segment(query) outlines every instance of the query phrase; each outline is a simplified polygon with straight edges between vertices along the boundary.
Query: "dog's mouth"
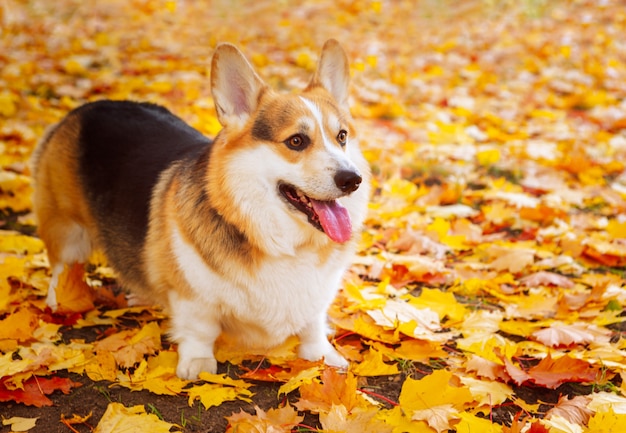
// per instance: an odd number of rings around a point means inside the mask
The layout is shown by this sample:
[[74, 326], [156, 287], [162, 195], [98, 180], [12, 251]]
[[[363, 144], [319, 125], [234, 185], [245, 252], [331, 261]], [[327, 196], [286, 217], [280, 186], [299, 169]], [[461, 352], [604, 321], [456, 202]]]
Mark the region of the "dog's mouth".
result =
[[308, 196], [293, 186], [288, 184], [283, 183], [279, 185], [279, 190], [283, 197], [296, 209], [306, 215], [310, 224], [314, 227], [323, 232], [332, 240], [339, 243], [344, 243], [350, 239], [352, 232], [352, 227], [350, 217], [346, 208], [344, 207], [335, 200], [323, 201], [314, 199]]

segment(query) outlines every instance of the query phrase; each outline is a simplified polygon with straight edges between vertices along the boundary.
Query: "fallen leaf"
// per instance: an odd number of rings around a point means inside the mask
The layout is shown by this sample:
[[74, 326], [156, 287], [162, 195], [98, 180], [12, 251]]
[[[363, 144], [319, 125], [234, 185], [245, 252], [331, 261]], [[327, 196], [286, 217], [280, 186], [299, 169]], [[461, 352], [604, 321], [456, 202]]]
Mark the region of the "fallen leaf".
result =
[[342, 405], [349, 411], [356, 407], [363, 405], [363, 399], [357, 393], [357, 380], [355, 376], [349, 372], [346, 374], [341, 374], [330, 368], [324, 369], [320, 378], [321, 382], [317, 380], [300, 385], [300, 399], [295, 405], [297, 409], [302, 411], [309, 410], [318, 413], [325, 412], [329, 412], [333, 405]]
[[569, 288], [574, 288], [574, 283], [567, 277], [556, 273], [544, 271], [540, 271], [527, 276], [520, 279], [519, 282], [529, 287], [537, 287], [543, 285], [553, 285], [558, 287]]
[[588, 362], [572, 358], [567, 355], [554, 359], [549, 355], [543, 359], [536, 365], [528, 370], [528, 374], [533, 382], [538, 385], [553, 389], [555, 389], [562, 384], [568, 382], [594, 382], [598, 377], [599, 369], [590, 365]]
[[532, 335], [536, 340], [550, 347], [569, 346], [579, 344], [595, 343], [600, 344], [609, 342], [611, 333], [607, 330], [602, 329], [596, 326], [584, 323], [577, 323], [570, 325], [559, 323], [552, 323], [549, 327], [533, 332]]
[[256, 415], [252, 415], [242, 411], [225, 418], [230, 422], [225, 433], [262, 433], [266, 432], [270, 433], [290, 433], [294, 427], [298, 425], [305, 417], [299, 416], [297, 412], [288, 404], [283, 407], [276, 409], [270, 409], [266, 412], [255, 406]]
[[589, 432], [598, 433], [618, 433], [626, 431], [626, 413], [615, 413], [611, 408], [607, 411], [598, 411], [589, 419], [588, 430]]
[[10, 378], [4, 378], [0, 380], [0, 401], [5, 402], [12, 401], [30, 406], [41, 407], [50, 406], [54, 403], [46, 396], [56, 391], [60, 391], [67, 395], [72, 388], [83, 385], [80, 383], [71, 381], [70, 379], [57, 377], [48, 378], [34, 376], [22, 384], [22, 389], [10, 389], [6, 387], [6, 381]]
[[94, 308], [93, 302], [95, 295], [92, 289], [84, 280], [84, 269], [82, 264], [76, 263], [70, 267], [66, 266], [64, 270], [59, 276], [58, 283], [56, 291], [58, 307], [57, 311], [61, 313], [78, 313], [88, 311]]
[[319, 418], [324, 432], [329, 433], [357, 432], [362, 433], [391, 433], [392, 429], [381, 420], [377, 420], [378, 411], [376, 407], [368, 408], [355, 408], [350, 412], [342, 405], [332, 405], [330, 411], [320, 413]]
[[279, 388], [278, 393], [279, 396], [289, 393], [298, 388], [304, 384], [310, 384], [315, 378], [319, 377], [321, 373], [321, 369], [318, 365], [305, 370], [300, 371], [296, 375], [292, 377], [284, 384]]
[[458, 414], [458, 410], [451, 404], [446, 404], [442, 405], [434, 406], [427, 409], [414, 410], [411, 416], [411, 419], [417, 421], [424, 421], [433, 429], [440, 433], [444, 431], [447, 431], [451, 428], [450, 421], [459, 419]]
[[591, 400], [590, 397], [579, 395], [571, 398], [571, 399], [566, 396], [561, 396], [555, 406], [546, 413], [546, 419], [550, 419], [555, 416], [561, 417], [574, 424], [581, 425], [587, 425], [590, 418], [593, 413], [587, 406]]
[[196, 400], [200, 400], [202, 404], [207, 410], [212, 407], [220, 405], [226, 401], [243, 400], [241, 401], [252, 402], [251, 398], [252, 394], [250, 391], [244, 388], [240, 388], [224, 386], [213, 384], [205, 384], [201, 385], [195, 385], [187, 390], [189, 406], [192, 406]]
[[33, 339], [33, 333], [37, 327], [39, 319], [37, 312], [28, 308], [21, 308], [0, 321], [0, 340], [15, 340], [19, 342], [24, 342]]
[[383, 354], [373, 348], [371, 348], [364, 356], [363, 360], [359, 364], [352, 366], [351, 371], [358, 376], [380, 376], [397, 374], [400, 373], [396, 364], [388, 364], [383, 361]]
[[138, 405], [126, 408], [122, 403], [110, 402], [105, 412], [95, 429], [93, 433], [116, 433], [128, 431], [159, 433], [169, 433], [175, 425], [161, 420], [154, 414], [147, 414], [143, 405]]
[[33, 418], [16, 417], [12, 417], [7, 419], [3, 418], [2, 425], [11, 427], [11, 432], [25, 432], [30, 430], [34, 428], [39, 417]]

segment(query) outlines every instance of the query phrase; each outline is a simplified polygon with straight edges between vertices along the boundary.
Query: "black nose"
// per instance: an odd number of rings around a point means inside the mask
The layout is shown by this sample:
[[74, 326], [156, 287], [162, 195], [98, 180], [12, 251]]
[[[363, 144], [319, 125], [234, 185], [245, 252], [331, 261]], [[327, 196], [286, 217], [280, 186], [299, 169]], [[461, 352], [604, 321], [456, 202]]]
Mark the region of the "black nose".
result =
[[363, 178], [356, 172], [348, 170], [341, 170], [336, 173], [334, 179], [336, 185], [341, 191], [346, 193], [350, 193], [357, 190]]

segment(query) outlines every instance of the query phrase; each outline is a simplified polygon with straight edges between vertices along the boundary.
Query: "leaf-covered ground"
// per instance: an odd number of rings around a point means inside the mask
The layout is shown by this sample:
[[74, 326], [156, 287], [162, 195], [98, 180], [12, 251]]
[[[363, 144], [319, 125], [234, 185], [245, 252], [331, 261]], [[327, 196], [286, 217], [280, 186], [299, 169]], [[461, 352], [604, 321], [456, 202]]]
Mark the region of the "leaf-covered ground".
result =
[[[228, 431], [423, 432], [626, 432], [626, 346], [625, 333], [626, 208], [626, 8], [622, 1], [421, 1], [309, 0], [297, 3], [246, 0], [213, 2], [150, 0], [5, 0], [0, 3], [0, 422], [0, 432]], [[346, 374], [295, 359], [296, 340], [265, 354], [242, 353], [228, 341], [219, 342], [220, 373], [189, 383], [175, 378], [176, 352], [161, 335], [167, 319], [157, 308], [128, 308], [103, 258], [95, 256], [87, 270], [88, 289], [77, 268], [66, 274], [62, 282], [67, 312], [53, 315], [44, 302], [49, 275], [42, 243], [34, 236], [28, 157], [44, 130], [71, 109], [89, 100], [130, 98], [163, 104], [211, 137], [219, 129], [210, 97], [208, 67], [213, 47], [220, 41], [236, 42], [272, 86], [287, 90], [306, 84], [324, 40], [338, 38], [351, 58], [353, 111], [367, 157], [375, 174], [372, 202], [359, 254], [330, 313], [335, 345], [352, 363]]]

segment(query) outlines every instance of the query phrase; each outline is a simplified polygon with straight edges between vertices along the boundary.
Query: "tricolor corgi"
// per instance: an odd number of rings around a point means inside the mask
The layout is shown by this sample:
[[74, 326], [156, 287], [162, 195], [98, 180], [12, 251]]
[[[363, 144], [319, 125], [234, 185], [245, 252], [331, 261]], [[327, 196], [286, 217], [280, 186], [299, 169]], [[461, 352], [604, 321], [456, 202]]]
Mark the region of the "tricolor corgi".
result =
[[352, 258], [366, 212], [369, 192], [369, 168], [359, 149], [356, 130], [348, 108], [349, 65], [345, 52], [334, 39], [326, 42], [312, 80], [302, 93], [278, 93], [265, 84], [239, 50], [230, 44], [218, 45], [211, 64], [211, 90], [222, 129], [212, 142], [163, 107], [147, 103], [105, 100], [86, 104], [74, 110], [47, 133], [32, 157], [35, 183], [34, 206], [41, 237], [46, 245], [52, 273], [47, 302], [53, 309], [57, 307], [55, 288], [65, 265], [86, 262], [93, 248], [102, 249], [123, 286], [140, 298], [161, 304], [171, 316], [169, 336], [178, 346], [178, 377], [194, 380], [200, 372], [217, 372], [213, 345], [220, 333], [227, 333], [249, 346], [267, 348], [280, 344], [291, 335], [299, 336], [298, 356], [310, 360], [324, 359], [327, 365], [346, 367], [347, 363], [327, 339], [326, 312], [340, 285], [342, 276]]

